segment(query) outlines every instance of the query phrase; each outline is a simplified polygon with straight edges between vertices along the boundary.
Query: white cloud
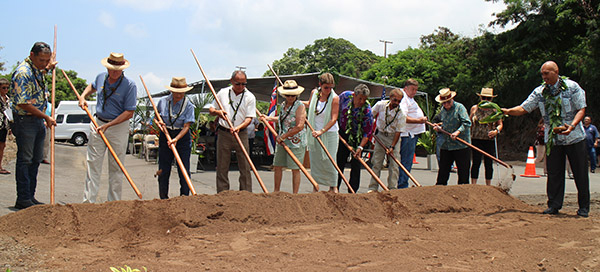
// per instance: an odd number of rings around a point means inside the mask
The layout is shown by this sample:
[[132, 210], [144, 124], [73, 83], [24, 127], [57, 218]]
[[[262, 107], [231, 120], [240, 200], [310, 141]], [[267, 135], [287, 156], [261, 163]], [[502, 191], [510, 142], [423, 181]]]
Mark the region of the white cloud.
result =
[[[158, 76], [152, 72], [148, 72], [143, 75], [144, 82], [145, 82], [148, 89], [152, 94], [160, 92], [166, 90], [165, 86], [169, 84], [170, 79], [162, 78]], [[137, 85], [142, 89], [138, 88], [138, 97], [142, 97], [147, 96], [146, 92], [141, 83]]]
[[105, 27], [110, 28], [114, 28], [116, 24], [114, 17], [110, 14], [105, 11], [101, 11], [99, 16], [98, 19]]
[[144, 38], [148, 36], [148, 34], [146, 30], [146, 27], [142, 24], [126, 24], [124, 28], [124, 32], [135, 38]]
[[113, 2], [118, 5], [125, 6], [138, 10], [145, 11], [160, 11], [169, 9], [176, 0], [114, 0]]

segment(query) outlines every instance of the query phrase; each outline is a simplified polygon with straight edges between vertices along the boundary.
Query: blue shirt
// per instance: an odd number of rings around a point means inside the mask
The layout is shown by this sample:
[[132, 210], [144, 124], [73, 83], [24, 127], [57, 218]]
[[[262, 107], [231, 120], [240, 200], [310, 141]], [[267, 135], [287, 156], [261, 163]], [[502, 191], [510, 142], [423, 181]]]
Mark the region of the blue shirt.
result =
[[[564, 123], [571, 124], [577, 112], [581, 109], [586, 107], [585, 91], [575, 82], [566, 78], [564, 81], [567, 85], [567, 89], [560, 92], [560, 96], [562, 103], [561, 114], [562, 122]], [[539, 108], [545, 124], [545, 142], [548, 142], [548, 135], [550, 127], [550, 120], [545, 108], [545, 99], [542, 94], [545, 85], [543, 84], [533, 90], [533, 91], [525, 101], [520, 105], [525, 111], [530, 112], [538, 108]], [[553, 142], [557, 145], [570, 145], [581, 141], [585, 139], [585, 134], [582, 122], [579, 122], [575, 128], [567, 135], [556, 134]]]
[[12, 88], [10, 91], [9, 96], [12, 102], [12, 110], [17, 112], [18, 115], [28, 115], [31, 114], [17, 105], [21, 104], [31, 104], [42, 112], [45, 112], [47, 105], [46, 95], [48, 91], [41, 70], [36, 68], [28, 57], [18, 65], [12, 77]]
[[585, 125], [584, 128], [586, 135], [586, 140], [587, 146], [588, 148], [592, 148], [597, 138], [600, 138], [600, 135], [597, 128], [593, 125], [590, 124], [586, 129]]
[[[195, 111], [195, 107], [187, 96], [183, 99], [179, 100], [177, 103], [173, 104], [173, 98], [172, 93], [160, 99], [157, 105], [157, 108], [163, 121], [169, 128], [174, 129], [182, 129], [185, 123], [192, 123], [196, 121], [194, 115]], [[182, 106], [185, 100], [185, 107], [182, 111]]]
[[[119, 83], [120, 79], [113, 84], [106, 83], [107, 90], [104, 90], [104, 84], [108, 77], [108, 72], [103, 72], [98, 75], [92, 85], [92, 86], [97, 92], [97, 97], [96, 114], [101, 118], [110, 120], [114, 119], [125, 111], [133, 111], [136, 109], [137, 91], [137, 87], [135, 83], [123, 75], [122, 82]], [[118, 88], [111, 94], [110, 88], [114, 88], [114, 86]]]
[[[448, 110], [442, 107], [442, 109], [439, 115], [442, 123], [442, 129], [450, 133], [452, 133], [458, 130], [460, 133], [458, 137], [470, 143], [470, 131], [471, 123], [466, 108], [461, 103], [454, 101], [452, 107]], [[457, 140], [452, 140], [447, 134], [440, 133], [438, 136], [440, 140], [438, 143], [441, 149], [448, 150], [457, 150], [467, 148], [467, 146]]]

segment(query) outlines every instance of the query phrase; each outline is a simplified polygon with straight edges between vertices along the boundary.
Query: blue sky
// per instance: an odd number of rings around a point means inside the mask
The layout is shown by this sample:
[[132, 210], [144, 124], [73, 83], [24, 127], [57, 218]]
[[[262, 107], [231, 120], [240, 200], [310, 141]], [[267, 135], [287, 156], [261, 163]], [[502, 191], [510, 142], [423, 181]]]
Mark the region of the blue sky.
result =
[[[378, 55], [384, 55], [382, 39], [394, 42], [387, 47], [388, 54], [418, 45], [420, 36], [430, 34], [439, 26], [448, 27], [455, 33], [471, 37], [477, 36], [480, 28], [493, 19], [492, 13], [502, 11], [505, 5], [481, 0], [426, 0], [414, 1], [354, 0], [340, 1], [318, 0], [296, 1], [278, 0], [227, 1], [181, 0], [83, 0], [75, 1], [60, 0], [56, 1], [2, 1], [3, 21], [0, 43], [0, 59], [9, 68], [27, 56], [34, 41], [44, 41], [52, 45], [54, 24], [58, 29], [57, 56], [60, 68], [76, 71], [90, 83], [98, 73], [106, 70], [99, 62], [111, 52], [122, 52], [132, 65], [124, 72], [138, 83], [138, 95], [145, 94], [139, 79], [141, 74], [152, 93], [162, 91], [173, 76], [185, 76], [188, 83], [203, 79], [190, 52], [193, 48], [210, 80], [227, 78], [237, 66], [245, 66], [249, 77], [259, 77], [268, 69], [266, 65], [282, 57], [289, 47], [302, 48], [318, 39], [330, 37], [347, 39], [361, 49], [368, 49]], [[498, 33], [504, 29], [494, 29]]]

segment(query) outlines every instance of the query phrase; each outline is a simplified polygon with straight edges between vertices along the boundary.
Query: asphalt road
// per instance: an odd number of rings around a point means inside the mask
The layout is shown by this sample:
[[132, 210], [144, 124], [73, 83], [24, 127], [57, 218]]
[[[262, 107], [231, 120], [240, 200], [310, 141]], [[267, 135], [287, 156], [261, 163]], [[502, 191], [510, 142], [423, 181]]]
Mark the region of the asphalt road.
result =
[[[78, 147], [64, 143], [56, 143], [56, 155], [55, 200], [57, 204], [80, 203], [82, 199], [86, 169], [86, 146]], [[158, 187], [157, 180], [153, 176], [159, 166], [155, 163], [127, 154], [124, 164], [145, 200], [158, 198]], [[522, 162], [506, 162], [513, 165], [517, 178], [512, 187], [511, 194], [516, 195], [544, 195], [546, 178], [525, 178], [518, 176], [524, 173], [525, 165], [525, 157]], [[16, 198], [16, 189], [14, 177], [15, 161], [4, 163], [5, 168], [14, 173], [9, 175], [0, 175], [0, 216], [16, 211], [13, 208]], [[215, 171], [199, 171], [191, 175], [194, 187], [198, 194], [216, 194], [215, 177]], [[39, 170], [36, 198], [45, 203], [50, 203], [50, 165], [42, 164]], [[413, 167], [412, 175], [424, 186], [433, 186], [438, 172], [427, 169], [426, 158], [417, 157], [418, 164]], [[259, 167], [259, 174], [269, 191], [273, 191], [273, 173], [266, 167]], [[106, 201], [108, 177], [107, 172], [107, 160], [105, 156], [105, 161], [98, 202]], [[134, 200], [138, 198], [127, 181], [123, 178], [123, 200]], [[590, 188], [592, 193], [600, 191], [600, 173], [590, 173]], [[170, 196], [175, 197], [179, 191], [179, 185], [176, 170], [173, 169], [170, 185]], [[362, 170], [359, 193], [365, 193], [371, 177], [366, 170]], [[282, 190], [291, 193], [291, 171], [284, 171]], [[306, 177], [302, 176], [300, 189], [300, 193], [312, 193], [312, 186]], [[233, 167], [229, 174], [232, 189], [237, 189], [239, 173]], [[495, 167], [494, 182], [507, 174], [507, 170], [501, 166]], [[567, 179], [566, 186], [566, 193], [577, 193], [573, 180]], [[256, 179], [253, 175], [253, 190], [257, 193], [263, 192]], [[456, 174], [452, 173], [449, 181], [451, 185], [456, 184]], [[381, 178], [386, 182], [387, 170], [381, 172]], [[348, 167], [345, 172], [346, 177], [350, 177]], [[544, 171], [540, 168], [535, 169], [538, 174]], [[346, 192], [346, 188], [343, 184], [340, 191]], [[479, 175], [483, 177], [483, 165]], [[481, 178], [478, 183], [484, 183]]]

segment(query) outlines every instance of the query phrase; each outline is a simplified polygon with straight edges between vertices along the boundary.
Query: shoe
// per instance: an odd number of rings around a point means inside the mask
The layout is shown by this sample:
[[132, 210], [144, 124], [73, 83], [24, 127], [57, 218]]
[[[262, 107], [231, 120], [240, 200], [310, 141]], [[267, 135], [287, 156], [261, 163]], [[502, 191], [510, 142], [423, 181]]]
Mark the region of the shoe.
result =
[[43, 164], [49, 164], [51, 163], [47, 160], [44, 160], [40, 162]]
[[574, 176], [571, 174], [569, 174], [568, 177], [570, 179], [574, 179]]
[[593, 169], [592, 168], [591, 173], [595, 173], [595, 170]]
[[550, 207], [543, 211], [543, 214], [552, 214], [554, 215], [559, 213], [559, 209], [554, 208]]
[[578, 209], [577, 214], [579, 216], [587, 218], [589, 215], [588, 216], [588, 211], [584, 209]]
[[376, 192], [378, 191], [376, 190], [371, 189], [367, 191], [367, 193], [371, 193]]
[[36, 205], [42, 205], [46, 203], [41, 202], [34, 198], [32, 198], [31, 201], [32, 202]]
[[30, 200], [25, 200], [23, 201], [17, 201], [15, 205], [15, 208], [20, 210], [21, 209], [29, 208], [30, 207], [34, 205], [36, 205]]

